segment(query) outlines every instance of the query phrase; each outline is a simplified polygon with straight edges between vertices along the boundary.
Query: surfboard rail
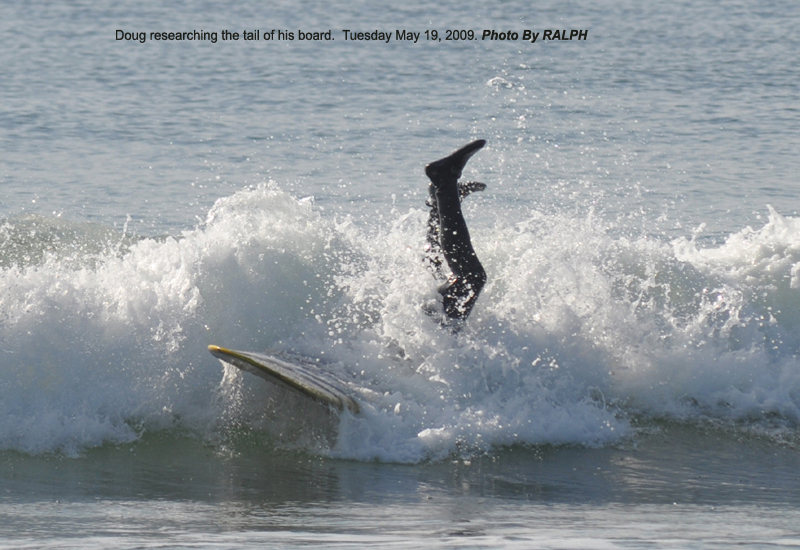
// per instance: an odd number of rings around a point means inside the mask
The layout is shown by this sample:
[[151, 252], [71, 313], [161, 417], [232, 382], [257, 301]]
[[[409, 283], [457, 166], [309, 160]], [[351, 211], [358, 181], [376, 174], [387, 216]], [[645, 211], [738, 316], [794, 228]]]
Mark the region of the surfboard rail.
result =
[[354, 414], [360, 413], [359, 403], [351, 395], [347, 388], [340, 382], [314, 365], [291, 362], [268, 354], [233, 350], [214, 345], [209, 345], [208, 349], [211, 354], [219, 359], [240, 369], [260, 377], [272, 383], [311, 398], [318, 402], [329, 405], [340, 411], [348, 410]]

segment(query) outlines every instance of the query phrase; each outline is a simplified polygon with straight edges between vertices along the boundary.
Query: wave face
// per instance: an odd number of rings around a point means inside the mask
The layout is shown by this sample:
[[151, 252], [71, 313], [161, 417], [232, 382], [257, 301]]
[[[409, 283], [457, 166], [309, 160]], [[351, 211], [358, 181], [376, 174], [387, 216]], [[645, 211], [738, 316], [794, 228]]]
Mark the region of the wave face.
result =
[[[266, 184], [219, 200], [201, 226], [174, 237], [137, 239], [99, 227], [47, 218], [19, 218], [5, 221], [0, 229], [0, 358], [0, 448], [34, 454], [57, 452], [73, 455], [93, 446], [132, 442], [146, 432], [188, 431], [224, 448], [236, 434], [253, 433], [274, 443], [345, 458], [412, 462], [518, 444], [599, 445], [622, 441], [651, 421], [712, 422], [793, 439], [800, 421], [800, 303], [800, 219], [784, 217], [772, 210], [764, 227], [735, 232], [721, 245], [701, 247], [694, 238], [664, 241], [615, 235], [601, 219], [529, 211], [524, 218], [503, 216], [502, 209], [475, 210], [475, 244], [490, 280], [466, 327], [457, 334], [440, 326], [439, 319], [424, 312], [437, 300], [434, 281], [421, 260], [426, 212], [393, 213], [387, 225], [377, 228], [331, 215]], [[220, 365], [205, 349], [211, 343], [239, 349], [283, 351], [319, 358], [362, 396], [362, 415], [336, 417], [261, 380]]]

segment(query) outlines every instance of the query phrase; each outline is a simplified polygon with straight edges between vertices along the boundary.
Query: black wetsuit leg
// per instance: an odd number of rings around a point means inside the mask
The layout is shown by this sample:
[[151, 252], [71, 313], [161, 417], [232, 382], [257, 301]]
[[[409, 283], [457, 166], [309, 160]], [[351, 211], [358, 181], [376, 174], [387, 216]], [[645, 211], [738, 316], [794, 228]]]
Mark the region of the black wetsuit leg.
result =
[[436, 279], [442, 280], [446, 279], [443, 269], [442, 254], [440, 242], [440, 222], [434, 186], [430, 184], [430, 198], [425, 202], [430, 208], [427, 226], [425, 254], [424, 260]]
[[[470, 313], [486, 281], [486, 273], [474, 250], [466, 223], [461, 208], [461, 200], [457, 181], [469, 157], [485, 145], [485, 141], [479, 140], [466, 146], [448, 157], [432, 163], [426, 167], [426, 173], [431, 181], [439, 219], [438, 230], [441, 250], [452, 273], [448, 279], [438, 290], [442, 294], [445, 314], [452, 319], [465, 319]], [[432, 223], [429, 219], [429, 237]]]
[[[434, 185], [429, 185], [430, 197], [426, 201], [426, 205], [430, 207], [429, 216], [427, 223], [427, 231], [426, 240], [427, 240], [425, 261], [432, 272], [437, 279], [443, 280], [447, 278], [446, 274], [443, 271], [442, 253], [440, 241], [440, 219]], [[482, 191], [486, 189], [486, 184], [479, 182], [470, 181], [466, 182], [458, 182], [459, 197], [461, 201], [470, 194], [477, 191]]]

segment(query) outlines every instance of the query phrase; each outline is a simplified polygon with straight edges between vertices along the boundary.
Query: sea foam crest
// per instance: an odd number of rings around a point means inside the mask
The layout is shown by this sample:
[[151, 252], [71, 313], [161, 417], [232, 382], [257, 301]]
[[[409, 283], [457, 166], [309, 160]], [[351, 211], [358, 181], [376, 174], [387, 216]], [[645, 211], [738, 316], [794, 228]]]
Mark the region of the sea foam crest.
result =
[[208, 224], [167, 239], [142, 239], [120, 252], [119, 234], [66, 262], [61, 254], [43, 253], [34, 265], [13, 265], [0, 271], [0, 331], [3, 371], [0, 393], [0, 447], [36, 453], [59, 450], [71, 453], [105, 442], [128, 442], [146, 430], [189, 429], [204, 433], [213, 431], [225, 406], [218, 395], [222, 369], [205, 351], [206, 344], [216, 342], [252, 349], [264, 348], [292, 329], [303, 309], [324, 298], [324, 249], [331, 239], [309, 207], [284, 194], [264, 187], [221, 199], [210, 212]]
[[[164, 239], [122, 239], [87, 230], [99, 241], [67, 261], [62, 251], [21, 255], [32, 260], [10, 262], [0, 270], [0, 331], [3, 374], [0, 383], [0, 448], [35, 453], [59, 451], [73, 454], [102, 443], [128, 443], [148, 431], [180, 430], [217, 442], [242, 429], [269, 437], [273, 442], [349, 458], [415, 461], [515, 444], [606, 444], [634, 434], [629, 421], [664, 417], [796, 430], [800, 401], [798, 291], [800, 221], [771, 212], [765, 227], [735, 232], [722, 246], [701, 248], [692, 238], [670, 242], [615, 236], [599, 219], [533, 212], [514, 221], [499, 208], [470, 212], [475, 246], [491, 279], [464, 329], [455, 333], [427, 312], [437, 308], [436, 284], [421, 259], [426, 212], [411, 210], [384, 227], [333, 217], [274, 188], [262, 186], [219, 199], [200, 228]], [[258, 351], [269, 348], [311, 356], [353, 387], [363, 403], [362, 414], [335, 417], [252, 376], [222, 366], [205, 351], [208, 343]], [[36, 238], [19, 246], [41, 246]]]

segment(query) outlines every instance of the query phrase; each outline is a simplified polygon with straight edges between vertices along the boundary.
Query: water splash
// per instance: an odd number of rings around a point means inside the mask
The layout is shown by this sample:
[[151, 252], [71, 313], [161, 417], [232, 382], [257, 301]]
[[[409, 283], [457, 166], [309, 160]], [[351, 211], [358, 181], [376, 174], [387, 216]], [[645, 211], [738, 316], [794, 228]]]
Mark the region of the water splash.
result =
[[[476, 222], [475, 245], [491, 279], [465, 330], [453, 335], [424, 311], [437, 299], [434, 282], [421, 260], [425, 212], [411, 209], [383, 228], [326, 215], [267, 184], [220, 199], [200, 227], [166, 239], [132, 239], [119, 247], [123, 234], [74, 226], [73, 255], [47, 252], [47, 238], [7, 239], [2, 244], [5, 262], [0, 273], [0, 332], [3, 375], [0, 379], [0, 448], [32, 453], [59, 452], [74, 454], [103, 443], [127, 443], [149, 431], [188, 431], [217, 444], [234, 432], [249, 431], [283, 444], [360, 460], [416, 461], [516, 444], [603, 445], [633, 435], [632, 421], [663, 418], [795, 431], [800, 417], [800, 370], [796, 357], [800, 342], [797, 294], [800, 277], [800, 220], [783, 217], [772, 209], [765, 227], [736, 232], [720, 247], [701, 248], [695, 238], [666, 241], [618, 236], [598, 218], [532, 211], [522, 218], [503, 217], [501, 209], [484, 209]], [[254, 378], [224, 368], [204, 351], [209, 342], [235, 348], [292, 350], [324, 361], [330, 370], [357, 386], [364, 405], [362, 415], [335, 417]], [[25, 221], [8, 220], [3, 234], [20, 235]]]

